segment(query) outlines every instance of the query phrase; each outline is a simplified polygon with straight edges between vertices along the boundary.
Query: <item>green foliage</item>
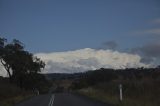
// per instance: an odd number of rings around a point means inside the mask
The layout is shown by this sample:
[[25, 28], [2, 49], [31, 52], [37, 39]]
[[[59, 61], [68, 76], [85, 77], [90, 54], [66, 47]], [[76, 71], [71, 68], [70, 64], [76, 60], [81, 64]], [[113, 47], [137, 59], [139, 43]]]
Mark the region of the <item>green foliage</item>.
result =
[[116, 69], [118, 70], [111, 69], [107, 69], [101, 68], [101, 69], [90, 71], [84, 73], [80, 73], [80, 77], [79, 78], [74, 80], [71, 86], [72, 89], [78, 89], [90, 86], [93, 86], [97, 84], [102, 83], [110, 82], [116, 80], [120, 82], [118, 83], [121, 83], [125, 81], [131, 81], [129, 82], [136, 81], [140, 81], [146, 79], [157, 81], [159, 81], [160, 79], [160, 68], [139, 68], [135, 69], [137, 68], [125, 69]]
[[102, 69], [92, 71], [88, 71], [88, 72], [82, 74], [82, 72], [80, 78], [73, 81], [73, 82], [70, 88], [73, 89], [78, 89], [90, 86], [92, 86], [100, 82], [108, 82], [117, 78], [118, 77], [116, 73], [113, 69], [108, 69], [100, 68]]
[[[160, 85], [159, 84], [160, 82], [156, 81], [152, 79], [152, 80], [148, 82], [148, 80], [136, 81], [137, 80], [131, 81], [121, 81], [122, 84], [123, 82], [123, 100], [121, 103], [119, 100], [119, 89], [118, 87], [119, 81], [112, 81], [108, 83], [100, 83], [96, 85], [88, 87], [89, 88], [83, 88], [78, 91], [78, 92], [82, 94], [90, 97], [94, 99], [95, 99], [108, 103], [113, 104], [117, 106], [159, 106], [160, 91], [159, 89]], [[100, 97], [102, 98], [99, 98]]]
[[5, 38], [0, 38], [0, 59], [2, 64], [6, 70], [9, 76], [10, 80], [11, 83], [15, 83], [17, 85], [22, 88], [29, 89], [38, 88], [43, 81], [43, 84], [46, 80], [44, 76], [38, 73], [45, 67], [45, 63], [43, 61], [36, 57], [31, 53], [28, 53], [30, 52], [24, 50], [24, 44], [18, 40], [14, 39], [11, 43], [7, 43]]
[[[102, 69], [104, 70], [103, 72], [101, 68], [98, 72], [102, 74], [95, 74], [97, 70], [89, 72], [90, 73], [94, 73], [92, 77], [95, 77], [90, 79], [89, 78], [91, 77], [86, 78], [82, 78], [81, 76], [81, 80], [75, 85], [72, 83], [75, 88], [73, 89], [75, 89], [77, 85], [79, 87], [77, 88], [79, 93], [104, 102], [114, 104], [117, 106], [158, 106], [160, 102], [160, 88], [160, 68], [158, 67], [156, 68], [145, 68], [129, 69], [125, 69], [113, 70], [113, 72], [114, 78], [113, 76], [109, 78], [109, 80], [99, 78], [97, 77], [101, 77], [97, 75], [103, 75], [107, 77], [111, 75], [110, 71], [107, 69]], [[123, 100], [121, 103], [119, 100], [119, 87], [118, 87], [120, 83], [123, 85]], [[96, 83], [92, 84], [88, 83], [87, 79], [88, 80], [90, 80], [92, 79], [93, 81], [96, 80]], [[87, 82], [87, 86], [81, 86], [81, 82], [82, 84], [83, 82]], [[104, 71], [108, 71], [109, 72], [104, 72]]]
[[20, 89], [19, 87], [14, 84], [9, 83], [9, 79], [7, 78], [0, 77], [0, 106], [13, 106], [17, 103], [29, 97], [33, 96], [33, 95], [32, 91], [28, 90], [27, 91], [25, 90]]

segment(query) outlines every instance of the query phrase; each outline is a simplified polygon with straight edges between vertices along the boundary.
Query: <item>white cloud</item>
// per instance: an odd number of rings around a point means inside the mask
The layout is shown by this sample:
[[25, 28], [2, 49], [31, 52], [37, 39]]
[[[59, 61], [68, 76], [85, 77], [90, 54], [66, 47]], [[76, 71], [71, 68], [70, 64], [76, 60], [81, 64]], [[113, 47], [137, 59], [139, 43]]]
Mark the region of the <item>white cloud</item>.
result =
[[[149, 35], [153, 36], [154, 35], [159, 36], [160, 34], [160, 25], [159, 27], [160, 23], [160, 18], [156, 18], [158, 19], [154, 19], [149, 22], [151, 23], [149, 24], [154, 25], [154, 28], [147, 29], [143, 30], [136, 31], [132, 33], [132, 34], [136, 35], [134, 34], [139, 35]], [[156, 25], [156, 26], [155, 27], [155, 25]]]
[[82, 49], [73, 51], [60, 52], [46, 53], [41, 53], [35, 54], [35, 55], [43, 60], [46, 64], [46, 68], [44, 69], [44, 73], [66, 73], [81, 72], [85, 72], [83, 71], [98, 69], [103, 67], [104, 68], [112, 68], [116, 69], [120, 68], [124, 68], [129, 67], [127, 68], [135, 67], [139, 67], [143, 66], [146, 67], [150, 66], [140, 62], [141, 58], [139, 55], [135, 55], [126, 53], [121, 53], [117, 51], [107, 50], [97, 50], [88, 48], [84, 48], [86, 49]]
[[138, 31], [133, 32], [133, 34], [140, 35], [152, 35], [153, 36], [154, 35], [159, 36], [160, 34], [160, 28], [156, 28], [154, 29], [150, 29], [146, 30]]
[[[91, 70], [102, 68], [112, 68], [116, 69], [121, 68], [129, 68], [134, 67], [132, 68], [141, 67], [143, 66], [146, 67], [150, 66], [140, 62], [141, 61], [141, 57], [139, 55], [135, 55], [127, 53], [122, 53], [117, 51], [107, 50], [97, 50], [88, 48], [84, 48], [86, 49], [82, 49], [73, 51], [60, 52], [46, 53], [38, 53], [34, 55], [42, 59], [46, 64], [46, 66], [43, 72], [44, 73], [67, 73], [82, 72], [86, 71]], [[1, 64], [0, 67], [0, 76], [6, 76], [7, 74], [4, 70]]]
[[156, 35], [160, 35], [160, 28], [156, 28], [158, 29], [153, 29], [145, 31], [145, 33], [156, 34]]

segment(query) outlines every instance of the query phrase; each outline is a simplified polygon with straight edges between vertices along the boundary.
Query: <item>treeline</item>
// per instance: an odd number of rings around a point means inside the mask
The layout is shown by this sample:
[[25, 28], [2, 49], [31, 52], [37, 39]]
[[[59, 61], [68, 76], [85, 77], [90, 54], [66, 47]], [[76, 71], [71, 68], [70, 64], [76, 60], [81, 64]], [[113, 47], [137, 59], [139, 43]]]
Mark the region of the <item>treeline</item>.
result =
[[[7, 42], [7, 39], [5, 38], [0, 37], [0, 62], [3, 66], [4, 67], [6, 72], [7, 72], [9, 78], [9, 82], [18, 86], [22, 89], [30, 89], [39, 88], [39, 90], [42, 86], [43, 85], [47, 84], [47, 81], [45, 77], [41, 74], [40, 75], [41, 70], [45, 67], [45, 63], [39, 58], [35, 56], [31, 53], [30, 52], [25, 50], [25, 47], [23, 43], [18, 40], [14, 39], [13, 38], [12, 42]], [[0, 71], [2, 71], [1, 69]]]
[[89, 86], [93, 86], [99, 83], [104, 83], [116, 81], [121, 82], [127, 81], [128, 82], [135, 81], [146, 80], [150, 80], [159, 81], [160, 83], [160, 67], [156, 67], [158, 68], [134, 68], [118, 69], [107, 69], [103, 68], [92, 71], [90, 71], [83, 73], [79, 73], [79, 77], [77, 79], [75, 78], [71, 86], [71, 89], [79, 89], [84, 88]]

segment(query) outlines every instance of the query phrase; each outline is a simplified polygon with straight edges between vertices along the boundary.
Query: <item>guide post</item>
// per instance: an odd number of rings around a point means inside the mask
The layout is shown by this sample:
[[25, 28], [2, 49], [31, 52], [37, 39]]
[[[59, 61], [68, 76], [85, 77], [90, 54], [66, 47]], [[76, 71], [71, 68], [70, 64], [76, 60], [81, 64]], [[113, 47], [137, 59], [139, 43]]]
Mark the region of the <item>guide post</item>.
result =
[[122, 88], [122, 84], [119, 84], [120, 97], [120, 101], [124, 100], [123, 99]]

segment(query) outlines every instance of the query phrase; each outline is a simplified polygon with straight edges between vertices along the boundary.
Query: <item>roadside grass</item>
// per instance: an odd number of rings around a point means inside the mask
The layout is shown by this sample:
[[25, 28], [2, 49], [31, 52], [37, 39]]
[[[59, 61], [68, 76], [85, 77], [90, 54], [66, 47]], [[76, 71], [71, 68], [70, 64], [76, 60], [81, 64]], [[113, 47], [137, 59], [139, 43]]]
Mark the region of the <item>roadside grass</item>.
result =
[[5, 106], [13, 106], [18, 103], [29, 98], [33, 96], [34, 95], [21, 95], [13, 97], [3, 100], [4, 101], [1, 101], [0, 105]]
[[22, 101], [33, 96], [33, 93], [30, 91], [21, 90], [20, 88], [13, 84], [10, 84], [8, 80], [4, 79], [1, 79], [0, 82], [0, 106], [13, 106], [13, 105]]
[[90, 87], [88, 88], [84, 88], [77, 91], [79, 93], [83, 95], [91, 98], [97, 100], [111, 104], [112, 104], [116, 105], [118, 102], [118, 98], [114, 95], [110, 95], [106, 94], [106, 92], [100, 90]]
[[119, 100], [119, 91], [118, 86], [119, 82], [113, 82], [97, 84], [97, 85], [86, 88], [81, 88], [83, 89], [78, 90], [78, 94], [79, 93], [83, 95], [87, 96], [94, 99], [102, 101], [108, 103], [113, 104], [116, 106], [159, 106], [160, 102], [160, 87], [159, 82], [145, 81], [126, 81], [124, 82], [120, 82], [123, 83], [123, 100], [121, 103]]

